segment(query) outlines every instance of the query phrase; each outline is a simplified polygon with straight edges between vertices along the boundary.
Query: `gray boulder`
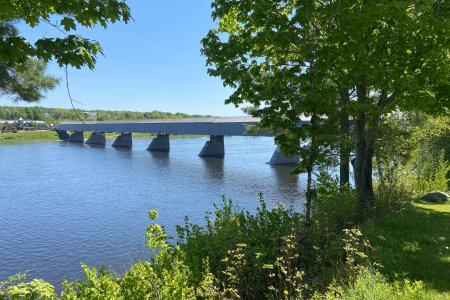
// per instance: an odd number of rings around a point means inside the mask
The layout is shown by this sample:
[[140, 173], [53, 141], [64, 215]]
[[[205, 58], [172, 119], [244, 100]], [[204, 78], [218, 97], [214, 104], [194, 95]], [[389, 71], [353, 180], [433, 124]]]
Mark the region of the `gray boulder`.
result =
[[430, 192], [421, 197], [420, 199], [429, 202], [437, 203], [439, 202], [443, 202], [447, 201], [450, 197], [449, 195], [443, 192], [437, 191], [433, 191], [431, 192]]

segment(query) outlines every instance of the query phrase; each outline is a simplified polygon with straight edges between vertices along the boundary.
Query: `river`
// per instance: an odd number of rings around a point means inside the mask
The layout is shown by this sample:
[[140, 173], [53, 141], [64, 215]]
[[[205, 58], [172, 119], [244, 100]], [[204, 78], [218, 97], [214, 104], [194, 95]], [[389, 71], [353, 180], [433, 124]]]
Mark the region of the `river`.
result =
[[258, 192], [262, 192], [269, 208], [281, 202], [286, 207], [301, 208], [304, 183], [304, 176], [290, 175], [291, 168], [271, 166], [267, 164], [275, 148], [272, 138], [260, 137], [225, 137], [225, 159], [218, 159], [197, 157], [207, 137], [171, 139], [171, 153], [152, 153], [145, 151], [150, 140], [134, 139], [132, 150], [58, 142], [0, 145], [0, 281], [10, 275], [26, 272], [28, 278], [41, 278], [58, 286], [62, 279], [75, 280], [81, 276], [80, 262], [96, 267], [104, 265], [121, 274], [137, 259], [147, 259], [144, 234], [149, 223], [147, 211], [156, 207], [159, 212], [158, 223], [164, 225], [169, 235], [176, 237], [175, 224], [182, 224], [185, 216], [189, 216], [191, 222], [202, 223], [205, 210], [213, 211], [213, 203], [220, 203], [222, 194], [231, 199], [240, 207], [254, 212], [259, 202]]

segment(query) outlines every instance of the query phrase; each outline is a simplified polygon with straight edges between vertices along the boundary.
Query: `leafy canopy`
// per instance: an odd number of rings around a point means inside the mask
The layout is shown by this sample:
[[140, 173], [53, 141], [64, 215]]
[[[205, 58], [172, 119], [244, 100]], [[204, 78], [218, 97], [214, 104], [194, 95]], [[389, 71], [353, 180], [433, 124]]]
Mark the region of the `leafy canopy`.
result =
[[54, 58], [60, 66], [70, 65], [77, 68], [85, 66], [94, 69], [97, 54], [102, 54], [102, 50], [98, 42], [83, 37], [74, 33], [79, 27], [92, 28], [99, 25], [106, 29], [108, 24], [120, 21], [127, 23], [131, 18], [130, 10], [124, 0], [91, 0], [43, 1], [0, 0], [0, 23], [22, 21], [32, 27], [45, 23], [55, 27], [63, 33], [63, 37], [48, 37], [40, 38], [33, 45], [24, 37], [19, 34], [2, 35], [0, 41], [0, 60], [9, 64], [25, 64], [29, 58], [38, 58], [46, 62]]
[[[44, 96], [45, 92], [53, 88], [58, 84], [59, 80], [51, 76], [45, 75], [46, 64], [43, 60], [33, 59], [34, 58], [27, 60], [22, 64], [0, 60], [0, 96], [12, 96], [13, 101], [22, 101], [33, 102], [41, 100]], [[0, 22], [0, 39], [4, 40], [9, 37], [16, 36], [17, 34], [17, 29], [10, 23]]]
[[[301, 137], [301, 129], [296, 128], [301, 115], [312, 116], [313, 114], [334, 117], [337, 113], [337, 101], [340, 91], [349, 91], [351, 100], [347, 110], [351, 117], [369, 122], [368, 126], [374, 126], [380, 116], [388, 113], [399, 107], [404, 110], [448, 113], [450, 106], [450, 49], [450, 5], [444, 1], [363, 1], [359, 0], [345, 1], [290, 0], [286, 1], [245, 0], [215, 0], [212, 4], [214, 19], [218, 21], [218, 26], [210, 31], [204, 39], [202, 53], [206, 56], [210, 75], [220, 77], [225, 85], [232, 87], [236, 90], [225, 102], [238, 106], [246, 102], [261, 108], [259, 114], [262, 118], [262, 124], [276, 133], [290, 133], [295, 137]], [[292, 148], [296, 140], [280, 138], [280, 142], [290, 143]]]

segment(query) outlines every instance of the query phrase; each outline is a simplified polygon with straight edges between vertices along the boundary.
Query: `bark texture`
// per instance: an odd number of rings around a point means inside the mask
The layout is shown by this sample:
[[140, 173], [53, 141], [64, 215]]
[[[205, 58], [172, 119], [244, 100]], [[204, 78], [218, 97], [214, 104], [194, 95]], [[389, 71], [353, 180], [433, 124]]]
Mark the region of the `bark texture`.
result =
[[340, 185], [344, 185], [349, 183], [350, 161], [350, 153], [351, 149], [349, 135], [350, 137], [350, 130], [349, 115], [347, 111], [348, 106], [350, 99], [349, 90], [342, 90], [340, 93], [340, 101], [339, 99], [340, 113], [339, 121], [340, 139], [339, 159], [340, 167]]

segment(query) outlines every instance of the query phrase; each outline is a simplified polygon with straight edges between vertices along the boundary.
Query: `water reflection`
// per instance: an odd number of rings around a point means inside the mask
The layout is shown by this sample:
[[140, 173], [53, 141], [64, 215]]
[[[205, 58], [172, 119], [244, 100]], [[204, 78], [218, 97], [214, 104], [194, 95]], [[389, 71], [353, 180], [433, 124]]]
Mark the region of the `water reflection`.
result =
[[205, 168], [207, 176], [211, 178], [217, 183], [221, 183], [223, 181], [224, 177], [224, 159], [222, 158], [205, 157], [201, 157], [201, 159]]
[[280, 194], [284, 196], [280, 202], [285, 206], [289, 208], [293, 208], [295, 211], [300, 199], [299, 198], [303, 198], [302, 192], [304, 188], [298, 184], [301, 174], [297, 174], [293, 173], [294, 167], [271, 165], [271, 170], [275, 177]]
[[163, 167], [167, 167], [169, 166], [170, 158], [169, 152], [151, 151], [146, 151], [150, 153], [150, 155], [153, 159], [153, 160], [158, 166]]
[[61, 145], [63, 147], [69, 147], [78, 148], [82, 148], [86, 145], [84, 143], [80, 143], [70, 142], [62, 141], [58, 144]]
[[106, 145], [94, 144], [84, 144], [90, 148], [99, 149], [105, 149]]
[[114, 149], [116, 153], [118, 153], [121, 158], [130, 158], [134, 155], [131, 154], [133, 153], [132, 148], [120, 147], [110, 147]]

